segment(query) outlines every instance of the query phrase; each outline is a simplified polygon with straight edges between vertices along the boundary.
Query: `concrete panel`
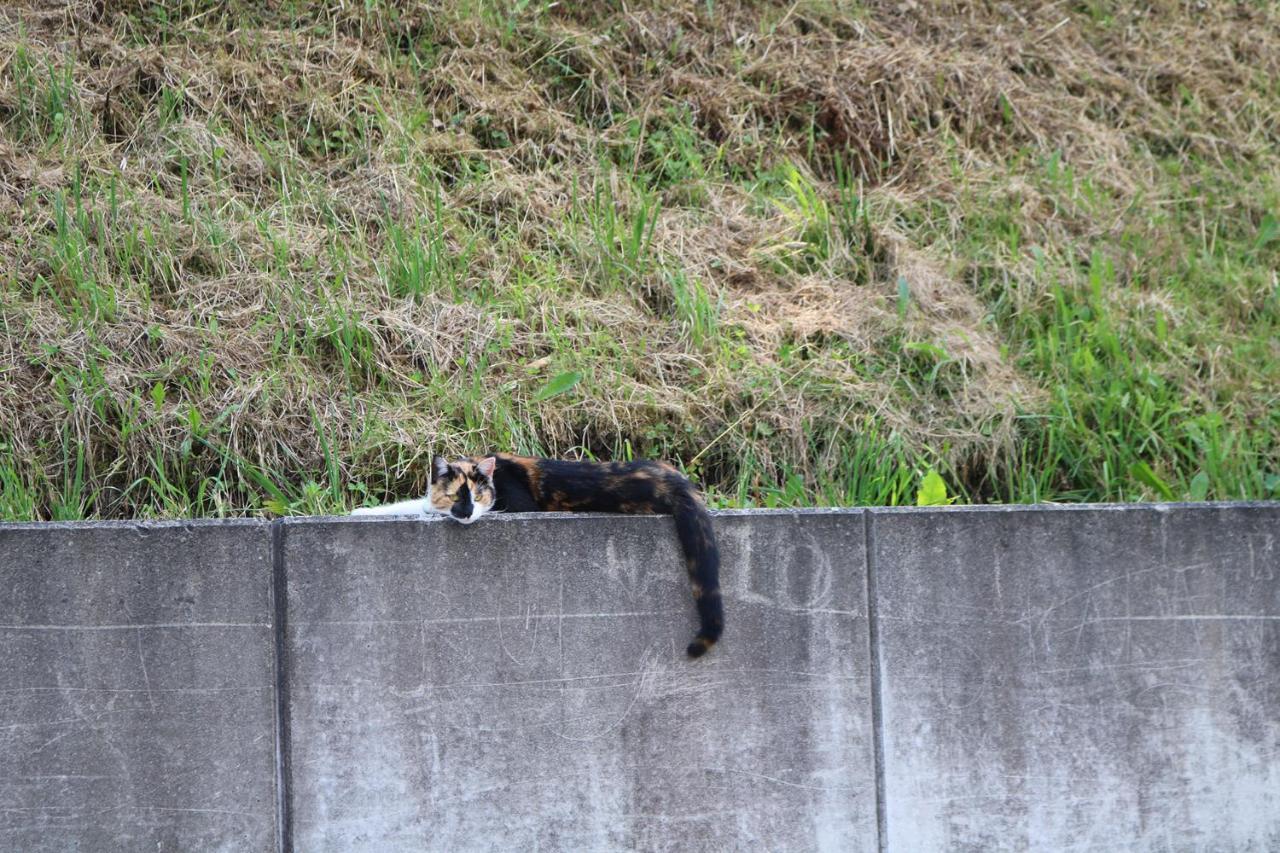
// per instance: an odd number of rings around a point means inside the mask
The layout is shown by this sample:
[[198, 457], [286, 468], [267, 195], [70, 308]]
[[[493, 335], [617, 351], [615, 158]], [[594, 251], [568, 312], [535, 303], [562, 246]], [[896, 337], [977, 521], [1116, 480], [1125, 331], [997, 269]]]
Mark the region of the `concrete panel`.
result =
[[468, 528], [442, 521], [352, 519], [336, 522], [289, 522], [283, 527], [288, 584], [285, 668], [289, 679], [293, 836], [299, 850], [734, 849], [871, 850], [877, 845], [865, 591], [864, 519], [858, 512], [721, 514], [715, 521], [722, 552], [728, 629], [721, 644], [703, 660], [690, 662], [683, 652], [697, 625], [670, 518], [541, 515], [492, 517]]
[[871, 583], [877, 616], [888, 847], [893, 850], [1071, 849], [1280, 850], [1280, 504], [1262, 506], [1136, 507], [874, 512], [872, 518]]
[[131, 525], [0, 525], [0, 850], [266, 850], [274, 848], [275, 789], [270, 530], [265, 523], [202, 523]]

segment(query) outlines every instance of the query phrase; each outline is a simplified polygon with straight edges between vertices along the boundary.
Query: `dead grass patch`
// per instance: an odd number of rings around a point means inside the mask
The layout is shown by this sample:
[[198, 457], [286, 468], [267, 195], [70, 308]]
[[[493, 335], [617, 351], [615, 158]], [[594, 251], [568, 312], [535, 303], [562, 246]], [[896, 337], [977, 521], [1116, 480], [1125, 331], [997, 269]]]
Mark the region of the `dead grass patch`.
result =
[[[158, 479], [177, 477], [179, 493], [216, 479], [220, 496], [199, 511], [248, 512], [263, 498], [262, 477], [295, 483], [327, 469], [341, 474], [327, 505], [341, 505], [348, 481], [375, 494], [419, 487], [426, 447], [459, 452], [492, 445], [542, 453], [646, 453], [706, 461], [699, 473], [728, 494], [750, 480], [774, 486], [794, 469], [815, 489], [839, 453], [825, 444], [817, 464], [811, 439], [883, 425], [912, 463], [940, 465], [981, 498], [987, 463], [1019, 452], [1021, 414], [1046, 410], [1055, 380], [1030, 370], [1009, 318], [1047, 309], [1055, 276], [1079, 276], [1103, 246], [1123, 281], [1140, 280], [1151, 262], [1124, 242], [1153, 199], [1167, 193], [1169, 160], [1274, 173], [1280, 137], [1280, 18], [1267, 4], [1002, 4], [839, 2], [601, 6], [414, 3], [369, 10], [357, 3], [315, 7], [298, 16], [234, 3], [189, 2], [165, 20], [148, 4], [23, 2], [0, 9], [0, 259], [11, 272], [0, 284], [5, 333], [0, 358], [0, 443], [43, 497], [35, 512], [49, 516], [68, 446], [83, 448], [92, 495], [86, 511], [105, 516], [177, 511]], [[1205, 370], [1240, 389], [1241, 428], [1256, 428], [1267, 415], [1242, 358], [1209, 348], [1202, 367], [1166, 366], [1167, 382], [1197, 388]], [[977, 198], [1013, 237], [983, 262], [954, 253], [978, 222]], [[1148, 292], [1108, 303], [1185, 326], [1190, 308], [1166, 293]], [[1271, 309], [1264, 287], [1252, 282], [1232, 298], [1242, 329]], [[573, 394], [538, 398], [552, 374], [581, 374]], [[997, 300], [984, 280], [997, 268], [1008, 283]], [[1146, 246], [1186, 239], [1155, 227]], [[1260, 229], [1269, 211], [1262, 205], [1245, 217]], [[1044, 179], [1049, 157], [1070, 175]]]

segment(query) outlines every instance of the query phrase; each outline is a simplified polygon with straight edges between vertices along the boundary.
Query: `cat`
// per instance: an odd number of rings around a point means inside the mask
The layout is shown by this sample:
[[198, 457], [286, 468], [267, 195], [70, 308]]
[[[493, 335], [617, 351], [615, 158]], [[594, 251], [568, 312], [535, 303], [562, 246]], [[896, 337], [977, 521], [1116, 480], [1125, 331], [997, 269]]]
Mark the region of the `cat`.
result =
[[702, 657], [717, 641], [723, 632], [724, 618], [719, 581], [719, 553], [711, 521], [699, 489], [668, 463], [649, 461], [599, 463], [543, 459], [499, 453], [477, 458], [465, 458], [450, 462], [437, 454], [432, 460], [429, 493], [422, 498], [355, 510], [354, 515], [443, 515], [464, 524], [472, 524], [489, 511], [526, 512], [578, 511], [673, 515], [700, 621], [700, 631], [685, 651], [692, 658]]

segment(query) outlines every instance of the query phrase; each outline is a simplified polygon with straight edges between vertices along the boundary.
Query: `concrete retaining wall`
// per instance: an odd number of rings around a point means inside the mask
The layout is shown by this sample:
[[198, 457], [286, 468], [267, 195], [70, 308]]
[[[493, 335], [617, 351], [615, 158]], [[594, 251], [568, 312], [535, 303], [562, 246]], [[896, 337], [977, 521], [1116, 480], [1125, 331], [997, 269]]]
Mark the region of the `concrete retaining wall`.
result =
[[509, 515], [472, 526], [373, 518], [177, 524], [0, 525], [0, 850], [743, 849], [1277, 849], [1280, 840], [1280, 504], [719, 513], [728, 631], [706, 660], [683, 658], [695, 621], [670, 518]]
[[271, 529], [263, 523], [223, 523], [128, 525], [0, 525], [0, 850], [83, 850], [273, 849], [276, 831]]
[[877, 617], [887, 841], [891, 850], [1056, 849], [1280, 850], [1280, 513], [1276, 508], [1104, 508], [875, 514], [872, 559]]

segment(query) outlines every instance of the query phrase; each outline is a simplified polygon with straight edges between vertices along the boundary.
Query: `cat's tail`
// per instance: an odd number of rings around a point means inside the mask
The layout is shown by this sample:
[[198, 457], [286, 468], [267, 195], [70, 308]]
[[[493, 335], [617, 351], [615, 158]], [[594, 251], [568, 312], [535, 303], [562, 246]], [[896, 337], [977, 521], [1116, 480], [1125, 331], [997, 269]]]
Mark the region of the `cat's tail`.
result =
[[719, 578], [719, 553], [710, 517], [695, 486], [682, 476], [676, 475], [671, 478], [670, 487], [672, 492], [670, 509], [673, 514], [700, 620], [699, 634], [686, 649], [691, 659], [700, 657], [717, 642], [723, 632], [724, 617]]

